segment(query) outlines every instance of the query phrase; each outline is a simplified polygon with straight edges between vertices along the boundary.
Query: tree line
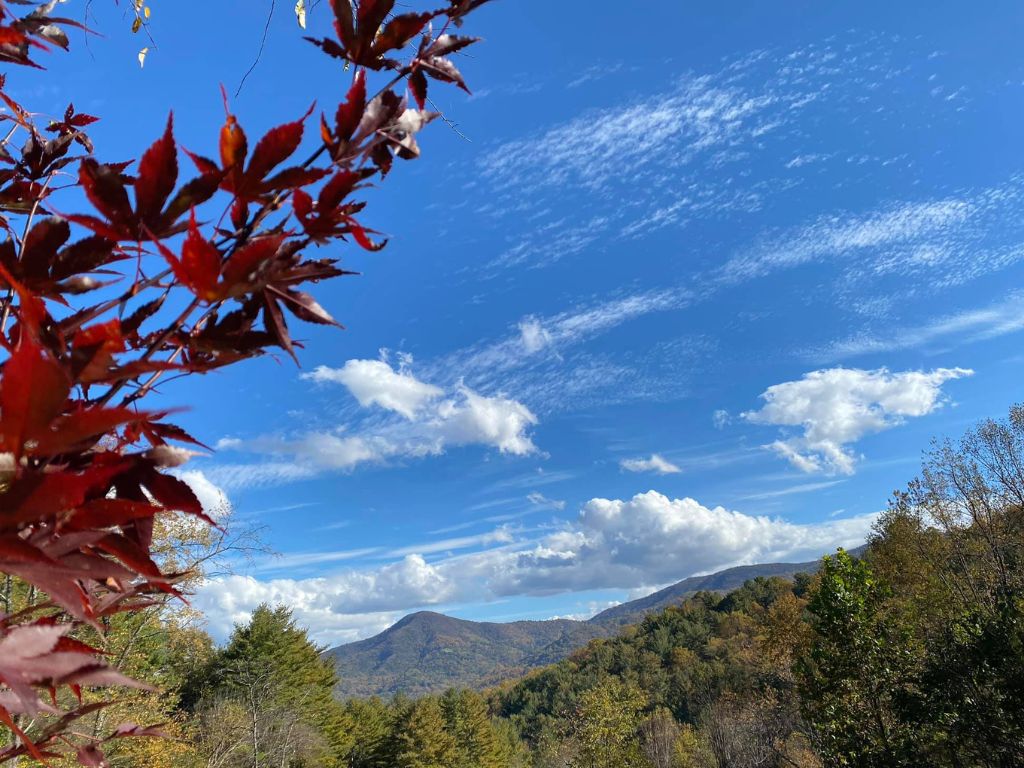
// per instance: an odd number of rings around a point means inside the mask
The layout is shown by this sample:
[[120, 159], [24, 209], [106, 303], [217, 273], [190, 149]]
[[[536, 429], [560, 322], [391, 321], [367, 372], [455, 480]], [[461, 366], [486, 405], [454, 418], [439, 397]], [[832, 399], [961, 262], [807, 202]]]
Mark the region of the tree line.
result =
[[1005, 768], [1024, 765], [1024, 407], [1014, 406], [1005, 420], [987, 420], [957, 441], [937, 443], [926, 453], [922, 474], [892, 498], [859, 558], [843, 551], [825, 558], [817, 575], [799, 574], [793, 582], [758, 578], [726, 596], [703, 593], [644, 620], [615, 639], [595, 641], [566, 660], [491, 693], [493, 712], [511, 722], [530, 746], [537, 766], [740, 768], [798, 766]]
[[[617, 637], [593, 641], [561, 662], [484, 692], [451, 690], [439, 696], [336, 699], [337, 671], [284, 607], [261, 606], [218, 648], [201, 627], [201, 618], [170, 597], [143, 609], [106, 616], [99, 627], [82, 627], [66, 640], [99, 648], [117, 669], [152, 688], [125, 687], [113, 699], [106, 688], [81, 686], [75, 730], [88, 740], [115, 728], [158, 738], [105, 740], [106, 761], [114, 767], [199, 768], [693, 768], [874, 767], [1013, 768], [1024, 761], [1024, 407], [1014, 407], [1006, 420], [984, 422], [959, 441], [933, 445], [919, 477], [893, 496], [863, 550], [826, 557], [816, 574], [754, 579], [727, 594], [701, 592], [622, 631]], [[163, 567], [187, 567], [195, 580], [214, 569], [224, 551], [253, 545], [196, 522], [167, 520], [153, 530], [153, 548]], [[29, 583], [8, 577], [0, 586], [0, 610], [17, 613], [41, 599]], [[51, 727], [47, 719], [22, 719], [18, 727], [31, 738]]]
[[827, 556], [816, 574], [798, 574], [793, 580], [757, 577], [725, 595], [703, 591], [607, 639], [596, 640], [562, 661], [482, 693], [451, 690], [439, 696], [335, 699], [337, 672], [285, 608], [262, 606], [218, 649], [185, 613], [163, 607], [140, 632], [137, 614], [112, 619], [107, 637], [110, 650], [128, 650], [120, 661], [138, 677], [160, 684], [160, 692], [136, 691], [121, 704], [117, 716], [148, 723], [161, 718], [173, 740], [125, 741], [107, 748], [112, 765], [205, 768], [703, 768], [866, 767], [1011, 768], [1024, 765], [1024, 410], [1014, 407], [1005, 421], [985, 421], [958, 442], [939, 443], [928, 452], [921, 475], [893, 497], [862, 551]]

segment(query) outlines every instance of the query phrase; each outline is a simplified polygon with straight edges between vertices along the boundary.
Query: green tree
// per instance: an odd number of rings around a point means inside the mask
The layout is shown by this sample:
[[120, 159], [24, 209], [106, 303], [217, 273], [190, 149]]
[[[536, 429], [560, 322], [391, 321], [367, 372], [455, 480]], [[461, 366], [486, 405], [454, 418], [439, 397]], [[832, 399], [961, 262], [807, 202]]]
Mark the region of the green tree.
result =
[[453, 764], [454, 768], [499, 768], [507, 762], [501, 739], [492, 722], [484, 699], [477, 692], [466, 690], [449, 690], [441, 697], [441, 705], [445, 718], [448, 731], [454, 738], [456, 746], [456, 758]]
[[345, 755], [345, 765], [349, 768], [389, 768], [392, 764], [393, 741], [395, 734], [396, 708], [387, 704], [377, 697], [365, 699], [351, 699], [344, 704], [345, 725], [349, 740], [349, 745]]
[[814, 729], [817, 745], [827, 763], [844, 766], [896, 766], [916, 764], [916, 734], [905, 716], [913, 688], [913, 672], [918, 654], [909, 631], [888, 613], [885, 606], [891, 595], [890, 589], [873, 575], [867, 563], [839, 550], [838, 554], [824, 559], [819, 581], [808, 606], [813, 615], [814, 635], [809, 652], [801, 661], [799, 681], [804, 714]]
[[321, 650], [309, 640], [305, 630], [297, 627], [288, 608], [260, 605], [247, 624], [236, 627], [228, 643], [204, 672], [210, 679], [201, 709], [208, 722], [215, 722], [218, 712], [229, 713], [241, 707], [245, 714], [245, 739], [232, 753], [237, 761], [224, 763], [247, 765], [257, 768], [272, 756], [278, 765], [339, 765], [349, 745], [343, 709], [332, 697], [337, 675], [332, 664], [321, 656]]
[[967, 432], [961, 440], [940, 442], [928, 453], [920, 476], [894, 497], [887, 512], [878, 520], [868, 555], [874, 571], [894, 587], [890, 609], [899, 612], [923, 649], [917, 697], [905, 714], [919, 732], [919, 750], [929, 766], [1003, 766], [1024, 764], [1024, 531], [1024, 407], [1014, 406], [1005, 420], [987, 420]]
[[395, 756], [394, 765], [398, 768], [451, 768], [457, 758], [456, 741], [448, 728], [442, 707], [437, 697], [425, 697], [406, 707], [406, 711], [399, 721], [395, 738]]
[[571, 733], [577, 744], [580, 768], [629, 768], [643, 765], [638, 731], [646, 699], [637, 687], [623, 683], [618, 678], [608, 678], [584, 693], [570, 722]]
[[675, 744], [674, 754], [675, 764], [680, 768], [718, 768], [717, 760], [708, 742], [707, 735], [701, 730], [697, 729], [690, 725], [683, 725]]

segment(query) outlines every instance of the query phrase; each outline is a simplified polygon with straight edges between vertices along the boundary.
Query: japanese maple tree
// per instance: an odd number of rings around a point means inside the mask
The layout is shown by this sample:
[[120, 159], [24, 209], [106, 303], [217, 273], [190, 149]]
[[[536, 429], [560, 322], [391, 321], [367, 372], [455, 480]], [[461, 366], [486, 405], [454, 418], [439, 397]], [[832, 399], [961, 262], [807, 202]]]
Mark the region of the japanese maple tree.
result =
[[[296, 356], [290, 322], [337, 323], [307, 290], [309, 284], [347, 274], [334, 254], [345, 244], [376, 251], [385, 244], [361, 222], [360, 190], [387, 177], [394, 160], [418, 157], [417, 132], [436, 115], [425, 110], [431, 80], [467, 87], [451, 56], [476, 40], [457, 33], [466, 15], [487, 0], [452, 0], [438, 9], [395, 13], [395, 0], [331, 0], [335, 36], [309, 40], [347, 72], [351, 83], [335, 109], [283, 123], [252, 144], [225, 97], [226, 118], [210, 156], [184, 150], [175, 141], [173, 117], [136, 164], [99, 159], [87, 131], [98, 118], [68, 107], [62, 118], [43, 124], [6, 92], [0, 74], [0, 97], [5, 104], [0, 144], [0, 402], [0, 573], [28, 586], [35, 598], [16, 609], [7, 597], [0, 619], [0, 720], [14, 735], [0, 751], [0, 764], [24, 754], [44, 762], [70, 753], [83, 765], [104, 766], [103, 741], [160, 732], [127, 722], [95, 740], [75, 733], [75, 721], [104, 704], [82, 704], [82, 687], [136, 685], [75, 636], [77, 626], [100, 627], [106, 616], [140, 609], [177, 590], [182, 574], [163, 572], [151, 552], [157, 515], [205, 515], [190, 486], [166, 470], [182, 465], [200, 440], [168, 420], [170, 412], [145, 405], [160, 378], [204, 373], [279, 349]], [[17, 14], [24, 0], [0, 0], [0, 64], [39, 68], [39, 57], [54, 48], [68, 49], [67, 27], [82, 26], [55, 14], [56, 0]], [[296, 156], [309, 129], [319, 134], [308, 156]], [[309, 251], [325, 246], [331, 257], [315, 257]], [[66, 209], [84, 198], [91, 207]]]

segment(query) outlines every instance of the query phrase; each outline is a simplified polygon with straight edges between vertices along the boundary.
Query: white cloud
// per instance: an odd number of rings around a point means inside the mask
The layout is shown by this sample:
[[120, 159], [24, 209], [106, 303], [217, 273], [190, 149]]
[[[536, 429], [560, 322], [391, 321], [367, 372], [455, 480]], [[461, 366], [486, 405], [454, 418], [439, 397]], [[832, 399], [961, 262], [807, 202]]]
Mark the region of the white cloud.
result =
[[680, 343], [668, 354], [656, 348], [649, 352], [650, 360], [613, 360], [588, 352], [585, 345], [592, 340], [619, 327], [651, 315], [681, 309], [690, 302], [690, 293], [682, 289], [653, 289], [579, 304], [565, 311], [544, 316], [532, 315], [523, 318], [503, 337], [478, 343], [450, 353], [421, 367], [427, 379], [436, 382], [461, 380], [475, 391], [490, 392], [502, 391], [514, 393], [517, 400], [528, 404], [531, 410], [542, 413], [582, 407], [595, 400], [605, 404], [629, 396], [644, 397], [648, 390], [638, 379], [642, 376], [638, 369], [650, 372], [660, 366], [676, 366], [666, 378], [671, 378], [670, 390], [677, 394], [682, 388], [680, 380], [690, 368], [687, 364], [701, 345], [700, 340]]
[[484, 397], [460, 382], [448, 391], [415, 378], [404, 365], [397, 371], [384, 360], [349, 360], [341, 369], [318, 368], [309, 378], [320, 383], [339, 383], [349, 389], [362, 407], [379, 406], [398, 414], [403, 418], [365, 424], [354, 431], [341, 426], [332, 431], [313, 431], [293, 436], [269, 435], [246, 440], [232, 438], [219, 441], [218, 448], [271, 456], [268, 462], [251, 465], [223, 465], [209, 468], [206, 472], [228, 488], [256, 487], [304, 479], [325, 471], [349, 471], [364, 464], [437, 455], [451, 447], [480, 445], [497, 449], [500, 453], [523, 456], [537, 452], [529, 432], [539, 421], [523, 403], [502, 396]]
[[362, 407], [376, 405], [398, 413], [412, 421], [426, 405], [443, 394], [443, 389], [418, 380], [402, 367], [397, 372], [384, 360], [362, 360], [354, 359], [347, 361], [342, 368], [336, 370], [322, 365], [301, 377], [319, 383], [338, 383], [346, 386]]
[[602, 186], [621, 176], [621, 168], [647, 164], [659, 150], [670, 146], [677, 151], [696, 151], [718, 145], [740, 132], [747, 133], [760, 114], [773, 103], [773, 96], [750, 96], [737, 88], [717, 83], [713, 77], [689, 77], [681, 80], [675, 90], [638, 103], [604, 109], [599, 113], [586, 115], [552, 128], [531, 139], [506, 142], [482, 158], [480, 169], [485, 178], [526, 185], [551, 187]]
[[802, 471], [852, 474], [858, 457], [847, 448], [866, 435], [898, 426], [907, 418], [924, 416], [941, 407], [945, 402], [941, 387], [948, 381], [972, 375], [973, 371], [961, 368], [939, 368], [930, 372], [916, 371], [893, 373], [884, 368], [870, 371], [856, 369], [835, 368], [810, 372], [800, 379], [771, 386], [760, 396], [766, 403], [761, 409], [742, 414], [750, 423], [802, 428], [802, 435], [779, 439], [767, 446]]
[[281, 554], [277, 554], [253, 564], [251, 569], [253, 573], [269, 572], [323, 565], [366, 557], [380, 552], [380, 548], [373, 547], [357, 549], [321, 552], [308, 552]]
[[566, 505], [565, 500], [550, 499], [543, 494], [535, 491], [528, 494], [527, 499], [535, 508], [548, 509], [560, 511], [564, 509]]
[[200, 591], [195, 603], [210, 616], [212, 630], [219, 637], [261, 602], [281, 603], [292, 607], [298, 620], [311, 628], [315, 640], [326, 643], [343, 642], [377, 632], [400, 612], [443, 604], [606, 588], [633, 589], [673, 583], [686, 577], [741, 564], [810, 560], [838, 546], [853, 547], [863, 542], [875, 517], [870, 515], [810, 524], [796, 524], [777, 518], [749, 515], [719, 507], [707, 507], [691, 498], [671, 499], [653, 490], [626, 500], [595, 498], [584, 504], [577, 517], [536, 538], [521, 538], [504, 528], [482, 537], [444, 540], [419, 546], [422, 552], [443, 551], [475, 544], [498, 545], [429, 562], [420, 554], [399, 550], [400, 559], [377, 567], [349, 570], [317, 578], [261, 581], [248, 575], [212, 579]]
[[722, 267], [718, 279], [727, 283], [749, 280], [783, 268], [790, 268], [825, 258], [833, 258], [866, 249], [882, 248], [917, 241], [928, 235], [945, 237], [962, 225], [972, 213], [971, 203], [962, 200], [950, 199], [920, 203], [902, 203], [859, 217], [829, 216], [776, 243], [771, 243], [753, 252], [735, 257]]
[[533, 354], [541, 350], [550, 345], [551, 341], [551, 336], [538, 319], [534, 317], [529, 317], [522, 320], [519, 324], [520, 338], [523, 350], [528, 355]]
[[498, 448], [501, 452], [520, 456], [534, 453], [536, 449], [527, 431], [539, 422], [535, 415], [525, 406], [517, 401], [502, 397], [486, 397], [478, 394], [463, 385], [456, 390], [460, 398], [447, 400], [439, 406], [435, 417], [427, 423], [428, 431], [435, 431], [449, 443], [456, 445], [483, 444]]
[[218, 639], [227, 637], [234, 625], [248, 621], [254, 609], [262, 603], [288, 606], [299, 623], [309, 628], [315, 641], [326, 644], [336, 644], [356, 640], [382, 630], [398, 619], [408, 605], [432, 605], [443, 589], [448, 589], [422, 557], [411, 556], [371, 572], [352, 571], [328, 578], [260, 580], [252, 576], [231, 575], [208, 580], [191, 600], [207, 619], [209, 631]]
[[617, 62], [598, 64], [588, 67], [581, 73], [567, 83], [565, 87], [569, 89], [576, 88], [589, 82], [599, 80], [616, 73], [622, 72], [626, 68], [622, 60]]
[[812, 492], [829, 488], [845, 482], [845, 480], [834, 480], [828, 481], [795, 484], [785, 488], [751, 494], [740, 497], [745, 500], [756, 500], [777, 498], [792, 495]]
[[455, 371], [476, 385], [480, 377], [502, 373], [533, 364], [550, 356], [538, 354], [546, 350], [564, 350], [587, 341], [628, 322], [650, 314], [679, 309], [686, 306], [690, 297], [687, 291], [679, 289], [655, 289], [626, 295], [613, 296], [600, 301], [578, 305], [568, 310], [545, 317], [531, 316], [523, 318], [516, 326], [516, 333], [498, 341], [479, 344], [454, 352], [430, 367], [440, 375], [442, 370]]
[[[886, 130], [906, 131], [905, 116], [882, 98], [898, 87], [901, 93], [925, 98], [931, 87], [928, 69], [912, 65], [922, 55], [881, 36], [862, 35], [790, 51], [760, 50], [725, 62], [720, 69], [685, 74], [658, 92], [596, 104], [593, 110], [542, 128], [529, 136], [496, 143], [484, 151], [466, 184], [484, 194], [473, 212], [481, 218], [502, 219], [503, 243], [482, 267], [490, 277], [506, 269], [538, 268], [600, 249], [611, 250], [623, 240], [641, 238], [666, 228], [698, 228], [713, 220], [760, 211], [802, 184], [821, 189], [824, 168], [839, 170], [852, 183], [850, 164], [857, 163], [859, 175], [894, 164], [909, 165], [908, 157], [869, 157], [861, 151], [870, 133]], [[807, 132], [807, 123], [847, 117], [854, 134]], [[956, 105], [935, 101], [922, 120], [933, 127], [956, 117]], [[565, 216], [565, 202], [585, 216]], [[756, 165], [757, 179], [749, 176]]]
[[649, 472], [660, 474], [673, 474], [682, 472], [681, 468], [667, 460], [658, 454], [653, 454], [648, 458], [625, 459], [620, 461], [620, 467], [625, 470], [638, 473]]
[[918, 287], [933, 291], [954, 287], [1006, 268], [1024, 259], [1024, 226], [1017, 223], [1024, 198], [1024, 178], [1013, 176], [1007, 182], [990, 187], [960, 190], [938, 198], [889, 202], [872, 210], [856, 213], [836, 212], [767, 240], [733, 257], [707, 277], [709, 295], [722, 286], [739, 283], [805, 265], [830, 262], [840, 266], [838, 290], [856, 295], [859, 302], [864, 300], [862, 285], [890, 280], [898, 290], [910, 279]]
[[500, 527], [491, 532], [478, 535], [459, 537], [409, 545], [392, 550], [389, 555], [393, 557], [430, 554], [464, 549], [497, 543], [506, 544], [514, 541], [513, 534], [509, 528]]
[[834, 342], [824, 347], [808, 351], [808, 356], [814, 359], [830, 361], [868, 354], [915, 348], [936, 344], [954, 347], [1024, 330], [1024, 294], [1014, 293], [1005, 299], [988, 306], [947, 315], [918, 326], [903, 328], [888, 328], [884, 334], [865, 333]]
[[233, 507], [224, 489], [215, 483], [200, 470], [187, 470], [177, 473], [178, 477], [189, 485], [201, 504], [206, 515], [217, 521], [223, 520], [231, 514]]
[[712, 415], [712, 421], [715, 428], [719, 430], [723, 429], [731, 423], [731, 415], [727, 410], [721, 409], [716, 409]]
[[[203, 471], [211, 480], [227, 491], [249, 490], [275, 486], [309, 479], [317, 474], [318, 469], [308, 464], [301, 464], [294, 461], [279, 460], [262, 462], [258, 464], [222, 463], [207, 467]], [[221, 450], [245, 449], [246, 443], [237, 439], [219, 441], [217, 447]]]
[[647, 584], [659, 584], [740, 563], [771, 562], [782, 559], [814, 557], [836, 545], [861, 543], [873, 516], [820, 524], [798, 525], [775, 518], [748, 515], [720, 507], [707, 507], [692, 498], [672, 499], [651, 490], [627, 500], [595, 498], [584, 504], [578, 520], [564, 531], [551, 535], [519, 561], [515, 576], [521, 583], [535, 583], [536, 575], [530, 566], [545, 561], [555, 564], [572, 563], [576, 572], [567, 581], [589, 586], [618, 584], [627, 588]]

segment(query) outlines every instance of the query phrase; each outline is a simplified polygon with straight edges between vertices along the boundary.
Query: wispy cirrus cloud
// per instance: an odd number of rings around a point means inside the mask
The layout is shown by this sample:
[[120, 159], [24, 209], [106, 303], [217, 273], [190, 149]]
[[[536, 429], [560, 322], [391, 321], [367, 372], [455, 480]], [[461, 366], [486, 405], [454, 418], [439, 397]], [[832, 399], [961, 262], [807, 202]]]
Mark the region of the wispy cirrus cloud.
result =
[[[727, 61], [719, 70], [682, 75], [661, 89], [625, 102], [607, 103], [524, 137], [495, 143], [480, 154], [469, 187], [486, 192], [476, 214], [501, 221], [506, 242], [482, 268], [491, 277], [509, 268], [545, 267], [581, 253], [673, 228], [755, 212], [790, 190], [817, 179], [822, 165], [837, 164], [859, 175], [863, 169], [906, 164], [907, 158], [865, 155], [863, 140], [849, 145], [838, 133], [809, 137], [805, 121], [850, 114], [869, 115], [877, 125], [898, 118], [882, 106], [884, 95], [905, 90], [926, 98], [940, 85], [955, 93], [960, 86], [934, 82], [925, 68], [909, 66], [902, 48], [889, 38], [862, 34], [793, 50], [761, 50]], [[933, 117], [954, 113], [958, 106], [935, 95]], [[564, 204], [567, 200], [586, 215], [568, 215]], [[614, 63], [595, 66], [594, 73], [618, 66]], [[758, 177], [748, 171], [756, 163]]]
[[887, 328], [883, 334], [868, 331], [807, 350], [804, 354], [810, 359], [827, 362], [867, 355], [933, 346], [951, 348], [1024, 330], [1024, 294], [1014, 292], [1004, 299], [986, 306], [941, 316], [923, 324], [900, 328]]
[[779, 498], [794, 495], [813, 492], [833, 487], [842, 483], [847, 482], [843, 479], [837, 480], [807, 483], [800, 483], [788, 486], [784, 488], [744, 495], [740, 497], [743, 500], [761, 500]]
[[533, 508], [531, 512], [537, 510], [553, 510], [560, 511], [564, 509], [566, 505], [565, 500], [552, 499], [547, 497], [542, 493], [535, 491], [527, 495], [527, 500]]
[[503, 339], [486, 341], [452, 352], [433, 365], [437, 369], [448, 369], [473, 382], [488, 374], [500, 374], [529, 365], [538, 359], [569, 352], [575, 347], [623, 324], [649, 315], [684, 308], [692, 297], [685, 289], [659, 288], [617, 296], [612, 296], [592, 302], [582, 302], [571, 308], [546, 316], [530, 315], [520, 319], [511, 333]]
[[642, 458], [624, 459], [619, 462], [620, 467], [624, 470], [637, 473], [676, 474], [683, 472], [681, 468], [655, 452], [647, 458]]
[[717, 279], [726, 284], [747, 281], [773, 272], [827, 259], [841, 258], [870, 249], [889, 248], [901, 244], [919, 245], [932, 240], [948, 240], [969, 218], [975, 208], [968, 202], [959, 198], [917, 203], [899, 203], [862, 215], [830, 215], [751, 251], [731, 258], [718, 271]]
[[659, 380], [676, 395], [684, 390], [682, 384], [695, 356], [706, 349], [708, 342], [698, 337], [677, 340], [670, 351], [653, 344], [645, 349], [641, 343], [617, 356], [588, 350], [590, 343], [622, 326], [687, 307], [691, 301], [691, 292], [680, 288], [659, 288], [580, 302], [567, 309], [546, 315], [527, 315], [510, 326], [506, 336], [484, 340], [422, 363], [420, 367], [433, 382], [456, 379], [481, 392], [508, 392], [540, 414], [584, 407], [593, 401], [616, 402], [627, 396], [642, 398], [654, 395], [652, 388]]
[[1024, 177], [1014, 176], [1004, 183], [986, 188], [968, 189], [937, 199], [891, 202], [861, 213], [832, 213], [807, 224], [765, 239], [737, 254], [707, 277], [717, 287], [745, 282], [778, 272], [815, 264], [831, 264], [839, 270], [837, 286], [841, 293], [862, 298], [862, 289], [892, 281], [898, 286], [910, 282], [917, 287], [932, 291], [951, 288], [1008, 267], [1024, 259], [1024, 223], [1019, 215], [1024, 207]]

